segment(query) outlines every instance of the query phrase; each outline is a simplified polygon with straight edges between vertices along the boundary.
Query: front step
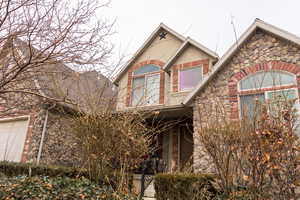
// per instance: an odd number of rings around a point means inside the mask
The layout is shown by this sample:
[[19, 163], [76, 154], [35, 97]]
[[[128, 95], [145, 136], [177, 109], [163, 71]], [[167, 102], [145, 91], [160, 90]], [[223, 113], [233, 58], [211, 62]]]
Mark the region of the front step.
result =
[[155, 195], [154, 182], [153, 184], [154, 181], [154, 179], [146, 189], [144, 193], [144, 197], [152, 197], [152, 199]]
[[[155, 197], [154, 181], [154, 179], [146, 189], [144, 192], [144, 196], [143, 199], [148, 200], [155, 200], [154, 195]], [[135, 174], [134, 177], [133, 181], [134, 189], [134, 190], [136, 194], [140, 193], [141, 185], [141, 175], [139, 174]], [[146, 183], [145, 183], [146, 185], [148, 184]], [[145, 179], [147, 179], [146, 177]]]

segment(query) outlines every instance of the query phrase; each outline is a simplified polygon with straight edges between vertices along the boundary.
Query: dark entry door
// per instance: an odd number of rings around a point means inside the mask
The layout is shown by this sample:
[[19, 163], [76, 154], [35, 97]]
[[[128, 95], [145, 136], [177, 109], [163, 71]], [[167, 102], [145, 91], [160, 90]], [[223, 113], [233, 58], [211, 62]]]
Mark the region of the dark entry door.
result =
[[181, 127], [180, 132], [180, 168], [188, 167], [191, 163], [192, 165], [193, 145], [193, 138], [192, 131], [186, 127]]

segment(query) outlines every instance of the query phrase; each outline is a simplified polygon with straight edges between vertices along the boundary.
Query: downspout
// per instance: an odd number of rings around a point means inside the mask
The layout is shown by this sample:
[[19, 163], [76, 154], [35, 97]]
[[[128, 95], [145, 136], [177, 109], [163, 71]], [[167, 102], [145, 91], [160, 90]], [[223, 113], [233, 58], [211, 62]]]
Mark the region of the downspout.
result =
[[46, 112], [46, 114], [43, 126], [42, 134], [40, 143], [39, 148], [38, 154], [37, 157], [37, 164], [39, 164], [41, 156], [43, 146], [44, 140], [46, 129], [48, 118], [49, 113], [49, 109], [47, 109]]

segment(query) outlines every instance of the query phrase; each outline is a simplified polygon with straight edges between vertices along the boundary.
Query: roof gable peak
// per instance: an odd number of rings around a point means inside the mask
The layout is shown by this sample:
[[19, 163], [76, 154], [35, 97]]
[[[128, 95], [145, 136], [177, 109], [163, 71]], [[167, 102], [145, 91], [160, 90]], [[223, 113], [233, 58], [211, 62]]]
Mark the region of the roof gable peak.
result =
[[191, 45], [204, 52], [215, 59], [218, 59], [218, 55], [217, 54], [196, 41], [189, 37], [187, 37], [183, 44], [181, 46], [177, 51], [174, 56], [170, 58], [168, 62], [167, 62], [163, 68], [164, 71], [169, 71], [170, 68], [175, 61], [184, 51], [188, 46], [189, 45]]
[[219, 71], [223, 66], [239, 49], [250, 36], [258, 29], [260, 29], [276, 36], [296, 44], [300, 46], [300, 38], [297, 36], [273, 25], [269, 24], [264, 21], [257, 18], [256, 18], [252, 24], [249, 27], [238, 39], [226, 52], [215, 65], [214, 64], [213, 70], [204, 80], [195, 87], [194, 91], [189, 94], [182, 103], [185, 105], [188, 105], [193, 102], [193, 100], [197, 95], [204, 87]]
[[121, 78], [131, 65], [150, 45], [159, 34], [161, 31], [162, 30], [166, 31], [171, 34], [177, 38], [181, 41], [183, 42], [187, 39], [184, 36], [178, 33], [163, 23], [160, 23], [158, 27], [154, 30], [148, 38], [136, 52], [133, 56], [122, 68], [117, 74], [116, 78], [113, 81], [113, 83], [117, 85], [117, 84]]

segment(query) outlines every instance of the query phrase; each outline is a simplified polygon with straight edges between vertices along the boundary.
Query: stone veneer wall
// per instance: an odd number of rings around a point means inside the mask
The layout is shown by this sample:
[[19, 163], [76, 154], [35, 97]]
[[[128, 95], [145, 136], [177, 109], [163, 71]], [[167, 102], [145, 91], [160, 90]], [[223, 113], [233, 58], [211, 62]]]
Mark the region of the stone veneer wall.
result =
[[66, 114], [57, 113], [49, 112], [49, 115], [47, 125], [42, 153], [41, 158], [41, 163], [54, 165], [77, 166], [82, 166], [82, 159], [80, 152], [80, 148], [78, 142], [73, 134], [70, 126], [71, 120], [70, 116]]
[[[20, 93], [6, 93], [0, 95], [0, 119], [25, 117], [29, 117], [29, 124], [26, 136], [21, 162], [36, 162], [41, 139], [42, 131], [44, 123], [46, 111], [44, 108], [45, 106], [45, 99], [29, 94], [18, 92]], [[71, 132], [69, 125], [69, 116], [62, 112], [49, 112], [49, 114], [43, 149], [40, 162], [45, 164], [66, 165], [70, 166], [81, 165], [79, 153], [79, 148], [76, 141]], [[24, 80], [16, 83], [15, 85], [11, 84], [9, 90], [20, 90], [20, 88], [27, 88], [33, 92], [37, 91], [37, 85], [30, 78], [24, 78]]]
[[[210, 172], [214, 170], [211, 165], [211, 161], [201, 146], [201, 144], [198, 137], [197, 138], [199, 123], [199, 112], [202, 113], [205, 111], [200, 109], [201, 105], [218, 104], [220, 102], [225, 109], [227, 116], [231, 118], [236, 118], [238, 110], [237, 103], [237, 98], [233, 99], [238, 95], [231, 91], [230, 90], [230, 82], [234, 76], [239, 76], [236, 74], [243, 72], [242, 68], [245, 69], [255, 65], [261, 66], [265, 63], [285, 63], [285, 69], [279, 67], [279, 70], [291, 71], [293, 66], [300, 67], [300, 50], [299, 46], [261, 31], [257, 30], [255, 34], [243, 45], [240, 48], [218, 73], [203, 89], [199, 94], [195, 101], [194, 108], [194, 165], [195, 171], [206, 172]], [[298, 71], [294, 69], [298, 81], [299, 79]], [[287, 68], [290, 64], [290, 69]], [[260, 69], [264, 71], [264, 68]]]
[[[25, 141], [21, 162], [36, 162], [40, 144], [43, 127], [46, 114], [46, 111], [43, 107], [43, 101], [36, 96], [24, 95], [20, 94], [9, 94], [9, 96], [0, 98], [0, 119], [12, 118], [16, 118], [25, 116], [29, 116], [29, 124]], [[82, 166], [79, 147], [76, 140], [72, 134], [69, 126], [70, 122], [69, 116], [65, 113], [53, 112], [49, 112], [49, 114], [42, 153], [40, 163], [56, 165], [77, 166]]]
[[[72, 166], [82, 166], [80, 151], [80, 149], [77, 141], [74, 137], [71, 131], [70, 124], [70, 119], [68, 115], [49, 111], [48, 119], [46, 129], [40, 161], [41, 164], [57, 165]], [[46, 110], [40, 110], [35, 119], [33, 126], [29, 151], [30, 152], [27, 158], [27, 162], [36, 162], [40, 145], [42, 132], [43, 127], [46, 114]]]

